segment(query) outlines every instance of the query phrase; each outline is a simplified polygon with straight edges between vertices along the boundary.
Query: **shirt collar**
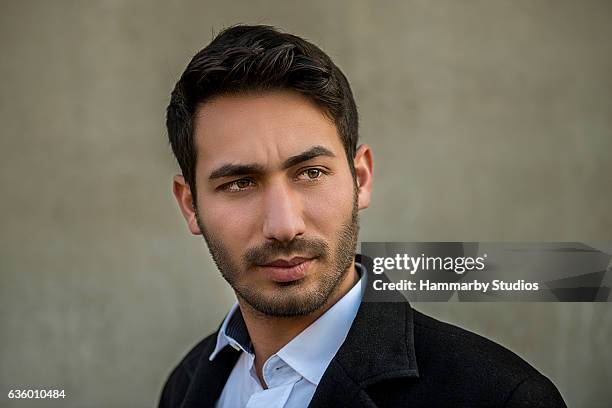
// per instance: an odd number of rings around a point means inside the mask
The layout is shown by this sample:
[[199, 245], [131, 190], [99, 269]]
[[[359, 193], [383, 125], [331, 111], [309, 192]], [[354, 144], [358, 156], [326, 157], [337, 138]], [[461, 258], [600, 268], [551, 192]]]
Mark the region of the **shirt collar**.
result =
[[[275, 354], [310, 382], [317, 386], [326, 369], [345, 339], [359, 308], [366, 285], [367, 274], [365, 268], [362, 264], [355, 262], [356, 269], [361, 276], [359, 282], [337, 302], [313, 323]], [[216, 346], [209, 358], [211, 362], [225, 346], [229, 345], [238, 350], [252, 353], [252, 347], [246, 326], [236, 302], [229, 312], [218, 332]]]
[[228, 345], [232, 346], [236, 350], [241, 350], [248, 353], [252, 353], [252, 347], [246, 326], [239, 308], [238, 301], [232, 307], [223, 322], [218, 333], [215, 347], [208, 360], [213, 361], [220, 351]]

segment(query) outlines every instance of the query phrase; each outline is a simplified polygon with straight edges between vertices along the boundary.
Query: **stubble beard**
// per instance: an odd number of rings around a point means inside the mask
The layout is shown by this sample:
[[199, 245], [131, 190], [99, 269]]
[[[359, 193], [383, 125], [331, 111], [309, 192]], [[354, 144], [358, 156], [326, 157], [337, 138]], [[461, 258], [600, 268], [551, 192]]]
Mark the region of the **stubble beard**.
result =
[[[328, 243], [320, 239], [295, 238], [288, 242], [273, 241], [248, 249], [242, 257], [241, 268], [232, 258], [223, 243], [207, 230], [196, 209], [196, 219], [214, 262], [224, 278], [230, 285], [238, 297], [243, 299], [254, 310], [264, 315], [274, 317], [296, 317], [311, 314], [325, 305], [347, 273], [353, 261], [356, 249], [359, 228], [357, 200], [357, 191], [355, 187], [351, 213], [340, 229], [335, 238], [335, 250], [333, 254]], [[304, 287], [302, 280], [284, 283], [275, 283], [276, 287], [271, 295], [264, 294], [257, 287], [251, 286], [246, 282], [240, 282], [240, 275], [248, 273], [257, 265], [264, 264], [280, 257], [288, 257], [297, 255], [315, 258], [319, 266], [319, 275], [314, 283]]]

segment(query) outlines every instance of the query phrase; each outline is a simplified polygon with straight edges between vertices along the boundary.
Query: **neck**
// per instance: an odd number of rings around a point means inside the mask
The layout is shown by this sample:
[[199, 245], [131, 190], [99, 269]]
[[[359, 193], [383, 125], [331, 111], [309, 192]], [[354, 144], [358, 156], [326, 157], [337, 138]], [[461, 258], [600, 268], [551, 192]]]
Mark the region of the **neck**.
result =
[[265, 315], [255, 310], [242, 299], [238, 297], [240, 307], [255, 353], [255, 366], [258, 377], [263, 387], [267, 388], [263, 378], [262, 371], [263, 365], [268, 358], [277, 352], [320, 317], [351, 289], [359, 279], [353, 262], [324, 305], [315, 311], [305, 316], [285, 317], [278, 317]]

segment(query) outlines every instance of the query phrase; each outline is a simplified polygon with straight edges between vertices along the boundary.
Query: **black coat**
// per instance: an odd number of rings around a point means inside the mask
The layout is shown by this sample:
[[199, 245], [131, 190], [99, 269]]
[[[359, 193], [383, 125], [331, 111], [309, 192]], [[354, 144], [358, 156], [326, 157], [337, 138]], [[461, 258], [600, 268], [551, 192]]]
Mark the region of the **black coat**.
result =
[[[326, 370], [308, 407], [456, 407], [566, 407], [554, 384], [515, 354], [501, 346], [476, 334], [431, 318], [415, 310], [406, 302], [382, 303], [362, 302], [346, 339]], [[184, 408], [211, 407], [219, 396], [228, 377], [240, 353], [228, 345], [212, 362], [207, 359], [215, 347], [217, 332], [196, 345], [173, 371], [165, 384], [159, 403], [160, 408], [180, 407]]]

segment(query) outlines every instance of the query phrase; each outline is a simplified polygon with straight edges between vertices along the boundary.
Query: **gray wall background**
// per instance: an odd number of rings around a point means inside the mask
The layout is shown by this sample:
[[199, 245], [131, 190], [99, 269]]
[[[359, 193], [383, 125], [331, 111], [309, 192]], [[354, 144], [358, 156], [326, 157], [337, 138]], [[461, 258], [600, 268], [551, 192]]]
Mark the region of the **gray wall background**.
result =
[[[164, 112], [171, 88], [191, 56], [225, 26], [241, 22], [274, 24], [312, 40], [326, 50], [350, 78], [360, 110], [362, 140], [374, 148], [376, 184], [373, 206], [362, 214], [362, 241], [612, 241], [612, 4], [608, 1], [322, 1], [115, 1], [2, 1], [0, 16], [0, 120], [3, 128], [0, 143], [0, 305], [1, 327], [0, 406], [34, 406], [34, 402], [10, 401], [5, 396], [11, 388], [65, 388], [65, 401], [38, 401], [35, 406], [94, 407], [142, 407], [155, 405], [164, 378], [186, 350], [216, 327], [233, 301], [233, 294], [218, 275], [201, 238], [189, 235], [171, 195], [171, 177], [177, 171], [165, 139]], [[554, 380], [571, 407], [607, 407], [612, 399], [612, 316], [610, 304], [494, 304], [416, 304], [416, 308], [490, 337], [518, 353]]]

